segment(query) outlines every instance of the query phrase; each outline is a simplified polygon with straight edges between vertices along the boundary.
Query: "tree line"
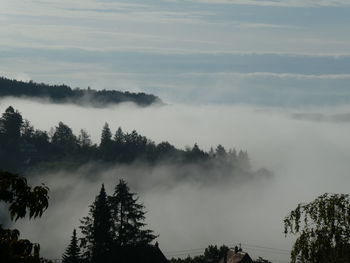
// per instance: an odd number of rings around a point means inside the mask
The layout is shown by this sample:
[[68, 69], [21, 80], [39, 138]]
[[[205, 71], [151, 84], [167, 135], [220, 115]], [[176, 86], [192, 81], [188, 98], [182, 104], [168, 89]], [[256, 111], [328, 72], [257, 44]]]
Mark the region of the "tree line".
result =
[[0, 77], [0, 97], [12, 96], [13, 97], [21, 97], [40, 98], [49, 99], [53, 102], [58, 103], [63, 103], [68, 102], [77, 104], [104, 107], [109, 104], [116, 104], [124, 102], [132, 102], [142, 106], [147, 106], [155, 103], [159, 103], [162, 101], [156, 96], [151, 94], [126, 92], [111, 90], [95, 90], [90, 88], [84, 89], [77, 88], [73, 89], [66, 85], [50, 85], [42, 83], [36, 83], [32, 81], [26, 82], [14, 80], [2, 77]]
[[224, 175], [232, 175], [236, 172], [252, 174], [249, 156], [246, 151], [232, 149], [226, 150], [222, 145], [218, 145], [215, 149], [211, 148], [210, 151], [204, 151], [196, 144], [183, 150], [177, 148], [168, 142], [162, 142], [158, 144], [134, 130], [130, 132], [124, 132], [120, 126], [113, 134], [107, 122], [103, 127], [99, 144], [93, 143], [89, 134], [83, 128], [78, 135], [75, 135], [70, 127], [61, 121], [50, 133], [34, 128], [28, 120], [23, 119], [22, 114], [9, 105], [0, 118], [0, 168], [8, 171], [21, 172], [27, 169], [40, 166], [51, 167], [77, 167], [88, 162], [93, 161], [115, 164], [115, 163], [128, 164], [137, 161], [141, 161], [150, 164], [164, 163], [179, 164], [197, 164], [207, 170], [218, 171]]

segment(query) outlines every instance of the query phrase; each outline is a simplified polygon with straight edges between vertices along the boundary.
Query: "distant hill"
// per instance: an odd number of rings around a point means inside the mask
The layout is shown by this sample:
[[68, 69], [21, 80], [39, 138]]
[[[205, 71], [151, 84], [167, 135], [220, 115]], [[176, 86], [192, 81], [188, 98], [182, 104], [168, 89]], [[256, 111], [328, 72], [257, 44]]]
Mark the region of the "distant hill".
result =
[[32, 81], [26, 82], [8, 79], [9, 78], [0, 77], [0, 98], [9, 96], [16, 97], [24, 97], [48, 99], [56, 103], [72, 103], [82, 105], [88, 105], [98, 107], [125, 102], [132, 102], [142, 106], [147, 106], [152, 104], [161, 102], [160, 98], [151, 94], [126, 92], [111, 90], [106, 90], [82, 89], [78, 88], [74, 89], [66, 85], [50, 85], [42, 83], [36, 83]]

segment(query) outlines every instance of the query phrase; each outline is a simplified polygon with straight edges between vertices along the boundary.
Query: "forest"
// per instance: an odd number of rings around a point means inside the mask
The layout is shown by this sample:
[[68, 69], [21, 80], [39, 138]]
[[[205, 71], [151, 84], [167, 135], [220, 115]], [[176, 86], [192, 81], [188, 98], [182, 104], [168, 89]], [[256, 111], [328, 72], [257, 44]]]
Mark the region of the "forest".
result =
[[116, 104], [124, 102], [131, 102], [141, 106], [148, 106], [154, 103], [161, 103], [161, 99], [152, 94], [125, 92], [114, 90], [95, 90], [90, 88], [84, 89], [77, 88], [73, 89], [66, 85], [50, 85], [42, 83], [36, 83], [32, 81], [27, 82], [9, 79], [4, 77], [0, 77], [0, 97], [25, 97], [32, 98], [47, 99], [55, 103], [72, 103], [80, 105], [99, 107], [104, 107], [108, 105]]
[[[113, 133], [106, 122], [102, 129], [99, 144], [93, 143], [88, 132], [81, 128], [79, 135], [75, 135], [69, 126], [61, 122], [49, 132], [35, 129], [28, 120], [25, 120], [20, 112], [9, 106], [0, 118], [0, 167], [4, 170], [12, 172], [19, 172], [25, 174], [34, 169], [43, 169], [47, 170], [59, 168], [64, 169], [74, 169], [91, 162], [97, 163], [101, 166], [121, 164], [144, 163], [149, 165], [164, 164], [179, 165], [193, 165], [205, 174], [216, 173], [223, 177], [231, 177], [241, 175], [251, 177], [257, 174], [262, 175], [270, 175], [269, 171], [262, 169], [255, 173], [251, 167], [250, 160], [247, 151], [232, 149], [226, 150], [224, 146], [219, 145], [209, 151], [202, 150], [196, 143], [191, 147], [184, 149], [179, 149], [168, 142], [156, 143], [147, 137], [140, 135], [137, 131], [125, 132], [120, 127]], [[179, 176], [187, 177], [192, 175], [179, 173]]]

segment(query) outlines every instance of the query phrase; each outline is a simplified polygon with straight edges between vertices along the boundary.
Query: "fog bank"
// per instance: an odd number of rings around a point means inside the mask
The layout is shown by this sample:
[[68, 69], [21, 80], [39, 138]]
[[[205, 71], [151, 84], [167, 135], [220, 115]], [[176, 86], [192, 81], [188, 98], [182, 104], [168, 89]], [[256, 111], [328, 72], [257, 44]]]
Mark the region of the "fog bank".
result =
[[[94, 141], [98, 142], [103, 124], [107, 121], [114, 132], [120, 125], [126, 132], [135, 129], [140, 133], [158, 142], [166, 140], [180, 148], [198, 143], [201, 148], [207, 149], [220, 143], [227, 148], [234, 147], [248, 150], [254, 168], [266, 167], [274, 173], [273, 179], [244, 182], [231, 181], [227, 183], [217, 182], [207, 186], [194, 181], [180, 182], [172, 181], [169, 175], [176, 167], [156, 167], [151, 169], [137, 166], [121, 166], [113, 167], [98, 175], [96, 180], [92, 181], [84, 179], [84, 167], [78, 172], [71, 175], [59, 170], [54, 178], [43, 175], [29, 183], [45, 182], [51, 189], [50, 207], [43, 217], [30, 223], [22, 221], [17, 224], [23, 235], [41, 243], [43, 254], [51, 258], [59, 257], [67, 244], [73, 227], [79, 227], [79, 219], [87, 214], [88, 206], [97, 194], [100, 186], [104, 182], [110, 195], [119, 178], [125, 178], [129, 183], [133, 191], [139, 194], [148, 211], [147, 220], [150, 227], [160, 234], [159, 240], [161, 248], [169, 255], [174, 251], [203, 248], [210, 244], [230, 244], [237, 242], [274, 248], [290, 249], [292, 240], [283, 236], [283, 219], [290, 210], [296, 207], [297, 203], [310, 201], [324, 192], [338, 192], [347, 193], [350, 180], [348, 173], [350, 164], [350, 123], [343, 121], [315, 121], [311, 118], [295, 118], [295, 114], [325, 114], [332, 116], [350, 113], [350, 107], [299, 109], [257, 108], [250, 106], [205, 105], [201, 106], [171, 105], [159, 107], [140, 108], [127, 104], [105, 109], [84, 108], [70, 105], [51, 105], [16, 99], [0, 100], [1, 113], [9, 104], [17, 109], [37, 128], [48, 130], [62, 121], [70, 126], [77, 133], [80, 128], [84, 128], [91, 134]], [[263, 256], [271, 260], [287, 260], [288, 256], [283, 253], [269, 252], [247, 247], [247, 251], [254, 256]]]

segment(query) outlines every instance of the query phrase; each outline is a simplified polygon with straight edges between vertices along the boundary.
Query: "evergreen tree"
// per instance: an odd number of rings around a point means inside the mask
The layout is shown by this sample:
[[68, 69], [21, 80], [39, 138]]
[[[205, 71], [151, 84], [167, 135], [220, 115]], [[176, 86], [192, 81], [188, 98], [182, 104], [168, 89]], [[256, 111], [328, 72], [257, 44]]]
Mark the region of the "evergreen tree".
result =
[[104, 185], [102, 185], [99, 195], [96, 198], [93, 204], [91, 205], [89, 215], [81, 220], [82, 226], [80, 227], [84, 236], [81, 240], [83, 249], [83, 256], [88, 262], [99, 263], [104, 263], [108, 260], [110, 251], [111, 251], [113, 240], [112, 222], [111, 213], [111, 209], [109, 204], [107, 195], [105, 191]]
[[116, 132], [114, 136], [114, 141], [116, 145], [123, 145], [125, 142], [125, 136], [124, 132], [123, 132], [121, 127], [119, 127]]
[[125, 136], [124, 132], [123, 132], [121, 127], [119, 127], [116, 132], [113, 139], [114, 139], [114, 147], [113, 151], [115, 158], [119, 161], [121, 161], [124, 153], [125, 147]]
[[103, 148], [110, 145], [112, 142], [112, 134], [110, 129], [108, 123], [105, 123], [105, 125], [103, 127], [101, 136], [100, 147]]
[[138, 200], [134, 193], [131, 193], [127, 184], [124, 180], [120, 180], [118, 185], [116, 186], [114, 194], [111, 198], [112, 209], [112, 213], [116, 235], [116, 242], [118, 246], [130, 245], [147, 244], [151, 242], [157, 237], [152, 230], [147, 230], [143, 229], [146, 224], [144, 223], [145, 217], [144, 205], [137, 202]]
[[100, 147], [101, 156], [103, 160], [109, 161], [113, 159], [112, 157], [113, 147], [112, 134], [110, 129], [108, 123], [105, 123], [104, 127], [103, 127], [101, 136]]
[[70, 244], [69, 245], [66, 250], [62, 257], [62, 263], [81, 263], [81, 259], [80, 250], [76, 234], [76, 230], [74, 229]]

